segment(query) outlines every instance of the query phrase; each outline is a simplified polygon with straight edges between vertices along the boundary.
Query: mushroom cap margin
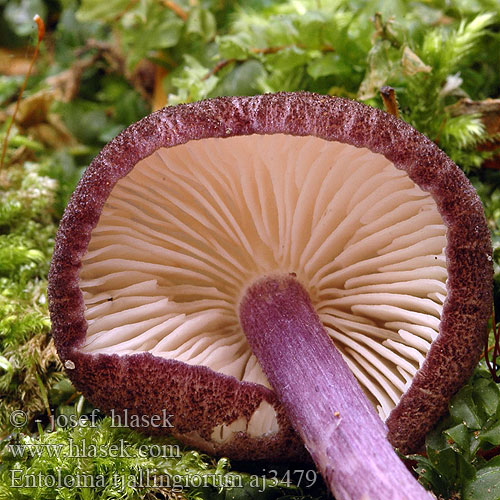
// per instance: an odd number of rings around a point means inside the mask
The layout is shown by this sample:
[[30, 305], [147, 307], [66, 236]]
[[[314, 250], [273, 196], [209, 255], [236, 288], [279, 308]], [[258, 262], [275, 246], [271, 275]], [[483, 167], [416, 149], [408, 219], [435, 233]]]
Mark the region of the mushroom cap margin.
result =
[[[391, 443], [405, 453], [417, 449], [425, 435], [446, 411], [451, 397], [471, 374], [479, 359], [487, 332], [487, 323], [491, 310], [492, 251], [490, 237], [480, 200], [464, 173], [431, 141], [404, 122], [384, 112], [347, 99], [300, 92], [271, 94], [252, 97], [223, 97], [165, 108], [130, 126], [103, 148], [86, 171], [72, 196], [59, 227], [49, 275], [49, 298], [54, 340], [62, 361], [71, 360], [76, 365], [69, 375], [78, 389], [84, 389], [90, 401], [105, 411], [115, 407], [130, 407], [151, 415], [162, 409], [173, 412], [173, 434], [186, 437], [190, 432], [199, 431], [204, 438], [186, 439], [213, 454], [225, 454], [238, 458], [299, 459], [304, 457], [304, 452], [272, 391], [256, 384], [245, 383], [201, 367], [189, 367], [183, 363], [161, 359], [145, 353], [127, 356], [89, 355], [78, 350], [86, 335], [83, 298], [78, 286], [78, 275], [82, 259], [105, 202], [117, 181], [128, 173], [137, 162], [161, 147], [170, 147], [198, 139], [256, 134], [265, 135], [279, 133], [300, 136], [309, 135], [362, 147], [383, 155], [398, 168], [405, 170], [414, 182], [432, 195], [447, 229], [448, 293], [440, 323], [440, 335], [433, 343], [424, 364], [415, 377], [410, 387], [386, 421]], [[209, 444], [210, 429], [221, 422], [228, 423], [241, 416], [249, 418], [263, 400], [270, 402], [277, 412], [280, 431], [275, 435], [256, 440], [240, 435], [228, 446]], [[140, 385], [132, 380], [151, 381]], [[128, 381], [131, 374], [137, 374], [137, 378]]]

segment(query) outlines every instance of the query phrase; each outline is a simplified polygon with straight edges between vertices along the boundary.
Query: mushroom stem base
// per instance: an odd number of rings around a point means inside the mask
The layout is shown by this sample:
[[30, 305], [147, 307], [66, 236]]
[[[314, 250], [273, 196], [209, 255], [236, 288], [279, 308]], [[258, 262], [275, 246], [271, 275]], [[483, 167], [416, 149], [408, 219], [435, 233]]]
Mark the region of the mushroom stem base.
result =
[[365, 396], [341, 355], [324, 329], [307, 293], [301, 284], [291, 276], [265, 277], [254, 284], [246, 291], [240, 304], [240, 322], [252, 349], [289, 416], [290, 421], [300, 436], [326, 482], [337, 500], [428, 500], [433, 497], [419, 484], [396, 454], [386, 438], [387, 429]]

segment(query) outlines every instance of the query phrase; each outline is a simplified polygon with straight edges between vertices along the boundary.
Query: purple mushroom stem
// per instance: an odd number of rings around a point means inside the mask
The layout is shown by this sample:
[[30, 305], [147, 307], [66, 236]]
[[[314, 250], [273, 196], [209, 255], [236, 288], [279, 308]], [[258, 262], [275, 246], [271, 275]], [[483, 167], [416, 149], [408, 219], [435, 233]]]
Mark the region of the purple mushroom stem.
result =
[[247, 289], [240, 303], [240, 322], [251, 347], [284, 407], [293, 426], [300, 436], [319, 470], [337, 500], [416, 500], [433, 498], [418, 482], [396, 454], [386, 437], [387, 429], [362, 391], [346, 363], [323, 327], [306, 291], [294, 276], [269, 276], [258, 281]]

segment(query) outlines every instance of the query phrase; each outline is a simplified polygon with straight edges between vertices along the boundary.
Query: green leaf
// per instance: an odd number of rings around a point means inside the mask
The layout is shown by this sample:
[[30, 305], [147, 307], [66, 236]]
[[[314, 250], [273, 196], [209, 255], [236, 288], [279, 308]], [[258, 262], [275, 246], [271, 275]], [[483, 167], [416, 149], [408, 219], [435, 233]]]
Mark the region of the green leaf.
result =
[[149, 56], [156, 50], [170, 48], [176, 46], [180, 39], [184, 23], [175, 13], [153, 0], [146, 0], [139, 3], [136, 8], [129, 11], [124, 15], [121, 22], [123, 27], [122, 36], [122, 40], [127, 49], [127, 60], [130, 68], [135, 67], [140, 60]]
[[487, 378], [479, 378], [474, 385], [474, 393], [477, 401], [484, 409], [487, 415], [491, 416], [495, 415], [499, 408], [500, 400], [500, 390], [498, 385], [489, 377]]
[[426, 447], [428, 457], [430, 462], [439, 474], [444, 478], [451, 482], [453, 482], [456, 477], [457, 471], [456, 467], [457, 463], [456, 459], [457, 455], [451, 447], [439, 449], [434, 449], [430, 446]]
[[456, 396], [452, 401], [450, 407], [450, 416], [457, 422], [461, 422], [470, 429], [477, 430], [481, 428], [483, 422], [480, 416], [477, 408], [472, 396], [472, 387], [466, 386], [458, 398]]
[[465, 485], [463, 500], [500, 500], [500, 457], [496, 457], [491, 460], [483, 467], [477, 471], [476, 477]]
[[211, 96], [236, 95], [248, 95], [256, 93], [256, 82], [261, 78], [265, 76], [266, 72], [264, 67], [259, 61], [253, 60], [249, 60], [241, 64], [238, 64], [228, 73], [223, 77], [211, 94]]
[[52, 405], [59, 405], [63, 403], [69, 399], [76, 391], [76, 390], [68, 378], [65, 377], [52, 386], [49, 392], [49, 400]]
[[437, 493], [440, 493], [447, 490], [446, 484], [447, 483], [441, 480], [440, 476], [434, 468], [431, 462], [427, 458], [420, 455], [410, 455], [405, 458], [418, 462], [414, 469], [418, 476], [419, 482], [424, 485], [424, 487]]
[[249, 48], [251, 41], [249, 34], [242, 33], [237, 35], [229, 35], [218, 37], [216, 40], [218, 45], [218, 49], [221, 59], [233, 60], [243, 60], [247, 58], [250, 52]]
[[296, 24], [299, 35], [300, 43], [309, 48], [315, 49], [320, 49], [324, 43], [324, 39], [323, 32], [337, 28], [333, 24], [327, 25], [326, 23], [327, 17], [324, 13], [317, 11], [307, 12], [307, 13], [299, 18]]
[[217, 26], [215, 16], [208, 10], [200, 8], [195, 8], [190, 11], [189, 16], [186, 22], [186, 33], [191, 36], [194, 35], [198, 35], [202, 40], [206, 42], [214, 38], [216, 34]]
[[475, 468], [460, 454], [455, 452], [451, 447], [437, 451], [427, 446], [427, 452], [430, 462], [438, 475], [435, 479], [435, 488], [439, 491], [448, 495], [453, 492], [461, 490], [462, 485], [466, 480], [471, 479], [475, 476]]
[[97, 21], [112, 21], [125, 11], [130, 2], [129, 0], [108, 0], [104, 2], [101, 0], [82, 0], [80, 7], [76, 14], [77, 20], [82, 22]]
[[172, 74], [171, 79], [172, 85], [180, 89], [179, 94], [169, 94], [169, 102], [173, 104], [206, 98], [215, 88], [219, 80], [217, 76], [210, 74], [210, 70], [204, 66], [195, 58], [186, 54], [184, 57], [185, 63], [181, 70]]
[[276, 70], [287, 71], [291, 70], [308, 62], [309, 58], [309, 54], [304, 50], [294, 46], [290, 47], [287, 47], [273, 54], [269, 54], [265, 59], [266, 63], [266, 67]]
[[338, 54], [332, 53], [328, 53], [310, 62], [307, 67], [307, 72], [312, 78], [316, 79], [322, 77], [333, 75], [341, 76], [345, 76], [351, 72], [352, 72], [352, 68], [349, 64], [342, 60]]
[[500, 445], [500, 422], [497, 422], [494, 426], [487, 431], [486, 432], [482, 432], [479, 434], [479, 438], [481, 442], [486, 442], [496, 446]]
[[470, 439], [469, 432], [468, 428], [463, 424], [459, 424], [443, 432], [447, 435], [452, 439], [454, 443], [458, 444], [462, 450], [468, 450], [469, 446]]

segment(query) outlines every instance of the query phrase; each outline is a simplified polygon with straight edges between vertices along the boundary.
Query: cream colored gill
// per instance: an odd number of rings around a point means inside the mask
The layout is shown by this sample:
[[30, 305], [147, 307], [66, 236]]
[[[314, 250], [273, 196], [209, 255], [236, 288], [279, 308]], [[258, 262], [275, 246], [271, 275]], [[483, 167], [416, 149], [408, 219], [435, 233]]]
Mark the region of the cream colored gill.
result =
[[[238, 320], [238, 304], [243, 288], [262, 275], [294, 272], [309, 291], [322, 323], [383, 418], [388, 415], [410, 383], [438, 332], [446, 289], [446, 228], [431, 197], [384, 157], [364, 149], [311, 137], [296, 137], [277, 134], [198, 140], [168, 149], [163, 148], [138, 163], [131, 172], [117, 183], [106, 203], [84, 259], [80, 277], [89, 327], [83, 350], [87, 352], [129, 354], [147, 351], [157, 356], [203, 365], [241, 380], [269, 385], [259, 365], [250, 351]], [[213, 431], [224, 440], [233, 431], [222, 427]], [[254, 418], [249, 427], [260, 429]]]

